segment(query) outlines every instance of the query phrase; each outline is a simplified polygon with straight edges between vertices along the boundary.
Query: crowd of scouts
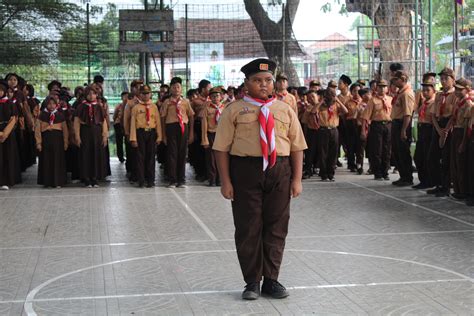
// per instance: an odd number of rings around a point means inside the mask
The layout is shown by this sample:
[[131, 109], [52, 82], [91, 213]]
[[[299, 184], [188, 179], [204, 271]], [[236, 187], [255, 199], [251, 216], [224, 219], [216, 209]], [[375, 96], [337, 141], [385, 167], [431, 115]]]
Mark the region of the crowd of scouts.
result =
[[[135, 80], [131, 83], [130, 90], [121, 94], [122, 102], [115, 106], [112, 120], [109, 119], [109, 105], [103, 94], [104, 77], [97, 75], [90, 86], [79, 86], [72, 92], [55, 80], [49, 83], [47, 96], [41, 103], [35, 96], [34, 88], [16, 73], [9, 73], [0, 84], [0, 187], [5, 190], [21, 181], [21, 173], [38, 161], [38, 183], [47, 187], [60, 187], [66, 185], [66, 174], [70, 173], [72, 182], [81, 182], [88, 187], [96, 187], [111, 174], [108, 143], [109, 129], [114, 128], [118, 159], [126, 165], [128, 180], [142, 188], [155, 186], [155, 162], [159, 162], [169, 187], [185, 187], [185, 168], [187, 161], [193, 167], [197, 181], [207, 181], [209, 186], [220, 186], [220, 178], [213, 146], [219, 121], [223, 111], [228, 105], [245, 97], [248, 91], [244, 84], [238, 87], [213, 87], [208, 80], [201, 80], [197, 88], [188, 90], [183, 96], [181, 77], [174, 77], [168, 85], [161, 85], [157, 101], [152, 100], [152, 91], [143, 81]], [[288, 87], [288, 77], [282, 73], [276, 74], [272, 97], [287, 104], [297, 116], [309, 147], [304, 152], [303, 180], [318, 175], [322, 181], [334, 181], [336, 167], [343, 167], [339, 157], [345, 156], [349, 171], [359, 174], [364, 174], [364, 157], [368, 159], [367, 174], [372, 174], [375, 180], [388, 180], [391, 166], [401, 177], [391, 184], [422, 189], [439, 197], [448, 196], [474, 204], [474, 139], [472, 131], [474, 119], [472, 83], [463, 77], [457, 80], [453, 70], [445, 68], [439, 74], [428, 73], [423, 76], [422, 89], [414, 92], [410, 85], [408, 75], [401, 64], [391, 64], [391, 80], [353, 81], [344, 74], [337, 81], [331, 80], [325, 88], [318, 80], [311, 81], [308, 87]], [[413, 118], [417, 118], [416, 151], [411, 153]], [[413, 171], [418, 171], [419, 184], [413, 185]]]

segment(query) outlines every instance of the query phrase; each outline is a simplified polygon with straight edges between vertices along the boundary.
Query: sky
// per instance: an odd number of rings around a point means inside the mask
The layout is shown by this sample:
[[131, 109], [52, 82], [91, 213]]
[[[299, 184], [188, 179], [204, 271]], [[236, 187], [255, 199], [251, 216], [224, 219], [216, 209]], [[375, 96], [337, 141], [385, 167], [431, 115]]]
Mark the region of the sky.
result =
[[[331, 0], [300, 0], [300, 2], [293, 26], [294, 33], [298, 40], [319, 40], [336, 32], [352, 39], [356, 39], [356, 32], [350, 30], [351, 26], [354, 21], [361, 14], [353, 13], [346, 15], [338, 14], [340, 6], [334, 4], [331, 13], [325, 13], [321, 11], [321, 7], [327, 2], [333, 1]], [[173, 5], [196, 4], [242, 4], [244, 1], [234, 0], [171, 0], [171, 4]], [[117, 0], [113, 1], [107, 0], [89, 0], [92, 5], [98, 5], [112, 2], [118, 5], [122, 4], [126, 5], [141, 4], [142, 0]], [[165, 5], [170, 5], [170, 0], [165, 0]], [[84, 2], [86, 0], [74, 0], [78, 3]]]

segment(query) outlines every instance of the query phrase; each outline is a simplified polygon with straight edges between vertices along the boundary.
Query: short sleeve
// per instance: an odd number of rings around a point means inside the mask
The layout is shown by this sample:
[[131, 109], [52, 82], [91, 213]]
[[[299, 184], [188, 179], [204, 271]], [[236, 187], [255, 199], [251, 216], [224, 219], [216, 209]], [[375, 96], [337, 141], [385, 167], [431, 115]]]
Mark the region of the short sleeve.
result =
[[290, 115], [290, 125], [288, 135], [289, 140], [290, 138], [290, 146], [291, 144], [290, 150], [291, 152], [302, 151], [308, 148], [305, 139], [301, 126], [301, 125], [296, 114], [293, 110], [289, 111], [288, 111]]
[[235, 129], [235, 125], [233, 121], [232, 107], [225, 108], [220, 117], [216, 132], [215, 140], [213, 146], [213, 150], [225, 152], [229, 152], [232, 146], [234, 138]]

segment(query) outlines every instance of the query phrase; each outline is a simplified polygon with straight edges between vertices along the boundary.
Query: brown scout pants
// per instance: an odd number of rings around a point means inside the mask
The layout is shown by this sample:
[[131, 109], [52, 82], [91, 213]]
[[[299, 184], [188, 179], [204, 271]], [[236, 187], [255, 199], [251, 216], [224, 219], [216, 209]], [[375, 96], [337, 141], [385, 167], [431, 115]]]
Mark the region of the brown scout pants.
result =
[[464, 134], [464, 128], [454, 128], [452, 133], [451, 144], [450, 171], [451, 179], [453, 185], [453, 189], [455, 193], [463, 195], [467, 193], [467, 181], [466, 177], [467, 167], [467, 152], [459, 153], [458, 149], [463, 140]]
[[231, 156], [230, 163], [231, 180], [234, 188], [234, 199], [232, 205], [235, 229], [235, 240], [237, 253], [244, 279], [246, 283], [259, 282], [263, 276], [274, 280], [278, 279], [288, 229], [290, 200], [291, 167], [289, 157], [278, 157], [276, 165], [270, 169], [262, 172], [262, 157], [243, 157]]

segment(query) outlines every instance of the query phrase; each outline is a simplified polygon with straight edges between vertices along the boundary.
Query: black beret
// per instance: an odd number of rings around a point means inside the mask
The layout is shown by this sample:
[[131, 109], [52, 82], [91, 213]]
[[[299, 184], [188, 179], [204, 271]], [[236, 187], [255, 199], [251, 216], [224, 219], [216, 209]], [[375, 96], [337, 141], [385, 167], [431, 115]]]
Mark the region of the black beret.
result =
[[103, 83], [104, 81], [104, 77], [101, 75], [98, 75], [94, 76], [93, 82], [96, 83]]
[[259, 58], [252, 61], [245, 65], [241, 68], [241, 72], [243, 72], [247, 78], [251, 75], [260, 72], [267, 72], [273, 74], [276, 68], [276, 64], [273, 60], [263, 58]]
[[345, 83], [345, 84], [350, 85], [352, 84], [352, 80], [348, 76], [343, 74], [339, 79], [340, 80]]

